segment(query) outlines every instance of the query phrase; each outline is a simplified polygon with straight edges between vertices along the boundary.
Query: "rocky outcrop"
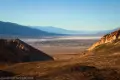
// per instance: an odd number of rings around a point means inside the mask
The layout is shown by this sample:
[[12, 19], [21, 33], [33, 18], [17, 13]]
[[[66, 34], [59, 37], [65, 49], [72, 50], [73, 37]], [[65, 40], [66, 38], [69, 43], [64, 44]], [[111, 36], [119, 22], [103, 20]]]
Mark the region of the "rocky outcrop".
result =
[[114, 41], [120, 40], [120, 30], [116, 30], [118, 31], [115, 31], [109, 34], [104, 35], [100, 40], [91, 46], [88, 50], [92, 50], [97, 46], [102, 44], [116, 42]]
[[53, 58], [52, 57], [48, 55], [43, 52], [36, 49], [22, 41], [18, 39], [0, 39], [0, 63], [5, 63], [3, 62], [9, 63], [13, 63], [24, 62], [39, 61], [49, 60], [53, 60]]

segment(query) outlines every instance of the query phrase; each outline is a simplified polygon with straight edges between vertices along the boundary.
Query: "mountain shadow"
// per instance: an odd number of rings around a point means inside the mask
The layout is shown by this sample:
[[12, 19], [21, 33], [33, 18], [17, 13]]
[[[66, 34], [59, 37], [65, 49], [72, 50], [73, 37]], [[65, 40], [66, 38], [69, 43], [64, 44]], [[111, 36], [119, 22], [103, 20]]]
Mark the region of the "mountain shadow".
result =
[[18, 39], [0, 39], [0, 50], [1, 48], [0, 53], [0, 62], [3, 63], [13, 63], [24, 62], [39, 61], [53, 60], [53, 58], [45, 53], [39, 50], [38, 50], [22, 41]]
[[7, 78], [9, 76], [10, 77], [15, 76], [15, 74], [11, 72], [0, 70], [0, 77], [6, 78], [5, 77]]

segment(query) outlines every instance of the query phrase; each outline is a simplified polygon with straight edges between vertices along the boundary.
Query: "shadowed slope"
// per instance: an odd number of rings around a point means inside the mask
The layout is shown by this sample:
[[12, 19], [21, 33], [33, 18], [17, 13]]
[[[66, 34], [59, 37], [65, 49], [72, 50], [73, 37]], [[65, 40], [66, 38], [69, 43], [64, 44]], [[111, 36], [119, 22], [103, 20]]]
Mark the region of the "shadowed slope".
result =
[[9, 76], [15, 76], [15, 74], [11, 72], [0, 70], [0, 77], [9, 77], [7, 76], [11, 77]]
[[39, 61], [49, 60], [53, 60], [53, 58], [43, 52], [36, 49], [29, 45], [18, 39], [14, 39], [8, 40], [4, 39], [0, 39], [0, 50], [1, 48], [0, 53], [0, 62], [3, 63], [5, 62], [10, 63], [24, 62]]

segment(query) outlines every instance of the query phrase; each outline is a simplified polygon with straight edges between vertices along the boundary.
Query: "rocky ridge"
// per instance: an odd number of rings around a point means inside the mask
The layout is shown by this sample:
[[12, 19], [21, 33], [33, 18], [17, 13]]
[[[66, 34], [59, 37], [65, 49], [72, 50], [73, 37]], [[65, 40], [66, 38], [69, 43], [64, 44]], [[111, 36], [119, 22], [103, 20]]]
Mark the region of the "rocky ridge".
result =
[[109, 34], [104, 35], [101, 39], [91, 46], [88, 50], [90, 51], [94, 49], [96, 47], [102, 44], [115, 42], [116, 41], [120, 40], [120, 29], [118, 30], [113, 32]]

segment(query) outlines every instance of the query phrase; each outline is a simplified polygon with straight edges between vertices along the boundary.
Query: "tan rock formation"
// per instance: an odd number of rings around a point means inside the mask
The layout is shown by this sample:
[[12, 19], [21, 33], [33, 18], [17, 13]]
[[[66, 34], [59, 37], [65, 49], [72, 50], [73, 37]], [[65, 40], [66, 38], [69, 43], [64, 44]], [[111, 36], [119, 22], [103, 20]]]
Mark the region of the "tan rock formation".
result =
[[111, 43], [120, 39], [120, 30], [116, 30], [118, 31], [115, 31], [109, 34], [104, 35], [100, 40], [91, 46], [88, 50], [93, 50], [96, 46], [107, 43]]

